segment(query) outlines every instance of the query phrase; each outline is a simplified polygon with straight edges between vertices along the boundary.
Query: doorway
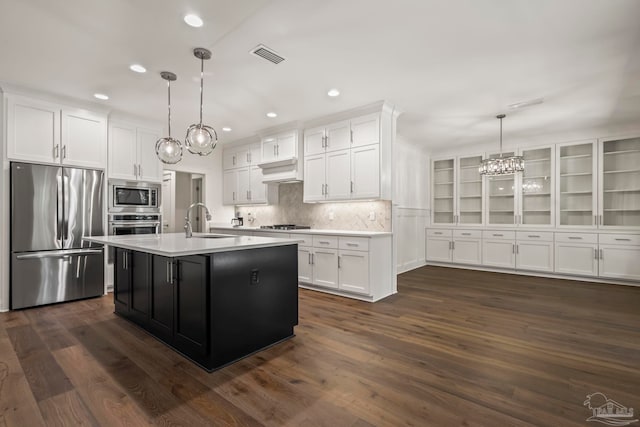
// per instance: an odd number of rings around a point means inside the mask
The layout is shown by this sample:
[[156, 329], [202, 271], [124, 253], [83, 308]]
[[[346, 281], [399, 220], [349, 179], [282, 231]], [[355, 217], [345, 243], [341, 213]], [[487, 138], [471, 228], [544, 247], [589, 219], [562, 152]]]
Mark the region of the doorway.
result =
[[[188, 208], [192, 203], [203, 202], [204, 196], [204, 189], [205, 175], [201, 174], [178, 171], [165, 170], [163, 174], [162, 196], [163, 232], [168, 233], [179, 232], [183, 231], [184, 221]], [[192, 229], [196, 232], [201, 232], [205, 231], [206, 223], [203, 218], [201, 209], [194, 209], [191, 214]]]

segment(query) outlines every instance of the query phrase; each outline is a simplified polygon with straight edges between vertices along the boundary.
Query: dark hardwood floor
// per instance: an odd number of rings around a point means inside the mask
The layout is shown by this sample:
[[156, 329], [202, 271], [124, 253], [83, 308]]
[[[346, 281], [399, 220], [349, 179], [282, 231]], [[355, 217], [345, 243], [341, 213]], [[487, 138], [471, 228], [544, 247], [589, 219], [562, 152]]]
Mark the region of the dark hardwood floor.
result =
[[399, 293], [374, 305], [300, 289], [300, 322], [294, 338], [211, 374], [206, 373], [135, 326], [114, 315], [111, 295], [96, 299], [0, 314], [0, 426], [156, 425], [383, 426], [585, 426], [591, 411], [582, 404], [589, 393], [600, 392], [628, 407], [640, 408], [640, 288], [626, 287], [434, 267], [425, 267], [399, 276]]

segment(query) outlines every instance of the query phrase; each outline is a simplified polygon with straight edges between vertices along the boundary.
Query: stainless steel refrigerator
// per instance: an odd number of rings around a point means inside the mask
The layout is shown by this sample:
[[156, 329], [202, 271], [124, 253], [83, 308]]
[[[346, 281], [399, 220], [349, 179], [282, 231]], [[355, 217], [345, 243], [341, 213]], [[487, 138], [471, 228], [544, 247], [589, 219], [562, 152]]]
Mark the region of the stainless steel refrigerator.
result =
[[102, 295], [104, 287], [104, 259], [102, 247], [82, 240], [82, 236], [103, 235], [103, 171], [21, 163], [11, 163], [11, 310]]

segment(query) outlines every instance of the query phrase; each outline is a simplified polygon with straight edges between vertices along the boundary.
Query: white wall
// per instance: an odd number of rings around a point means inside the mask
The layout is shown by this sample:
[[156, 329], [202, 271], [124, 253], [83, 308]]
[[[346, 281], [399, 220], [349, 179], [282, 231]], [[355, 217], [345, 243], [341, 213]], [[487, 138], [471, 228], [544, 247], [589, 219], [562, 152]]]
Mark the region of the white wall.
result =
[[0, 311], [6, 311], [9, 307], [9, 266], [10, 262], [9, 243], [9, 210], [10, 206], [9, 195], [9, 163], [6, 158], [6, 145], [5, 141], [6, 129], [5, 105], [6, 101], [0, 89], [0, 91], [0, 129], [0, 163], [2, 166], [0, 177]]

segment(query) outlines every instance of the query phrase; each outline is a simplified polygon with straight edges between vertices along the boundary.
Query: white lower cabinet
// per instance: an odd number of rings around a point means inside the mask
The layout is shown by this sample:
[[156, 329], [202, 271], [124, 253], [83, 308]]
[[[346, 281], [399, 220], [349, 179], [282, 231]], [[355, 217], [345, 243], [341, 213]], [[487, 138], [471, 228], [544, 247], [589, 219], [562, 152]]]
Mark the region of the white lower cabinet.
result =
[[313, 266], [311, 256], [312, 258], [312, 248], [304, 246], [298, 246], [298, 280], [307, 283], [311, 283], [313, 279]]
[[511, 231], [496, 231], [486, 230], [482, 232], [483, 238], [483, 251], [482, 255], [483, 265], [487, 266], [514, 269], [516, 265], [515, 236], [515, 232]]
[[452, 259], [455, 263], [480, 265], [482, 262], [482, 236], [481, 231], [475, 230], [453, 230], [452, 251]]
[[547, 272], [554, 272], [554, 236], [552, 232], [538, 232], [518, 231], [516, 234], [516, 269]]
[[369, 294], [369, 253], [362, 251], [350, 251], [340, 250], [338, 254], [338, 285], [339, 289], [351, 292], [365, 294]]
[[636, 280], [640, 280], [640, 235], [599, 234], [599, 276], [617, 279]]
[[452, 230], [436, 229], [427, 229], [426, 234], [426, 257], [427, 261], [440, 262], [452, 262]]
[[338, 287], [338, 252], [336, 249], [318, 248], [314, 248], [312, 255], [313, 271], [312, 284], [319, 286], [337, 289]]
[[598, 248], [598, 235], [594, 233], [555, 233], [555, 267], [554, 271], [557, 273], [584, 276], [598, 276], [598, 261], [599, 257]]

